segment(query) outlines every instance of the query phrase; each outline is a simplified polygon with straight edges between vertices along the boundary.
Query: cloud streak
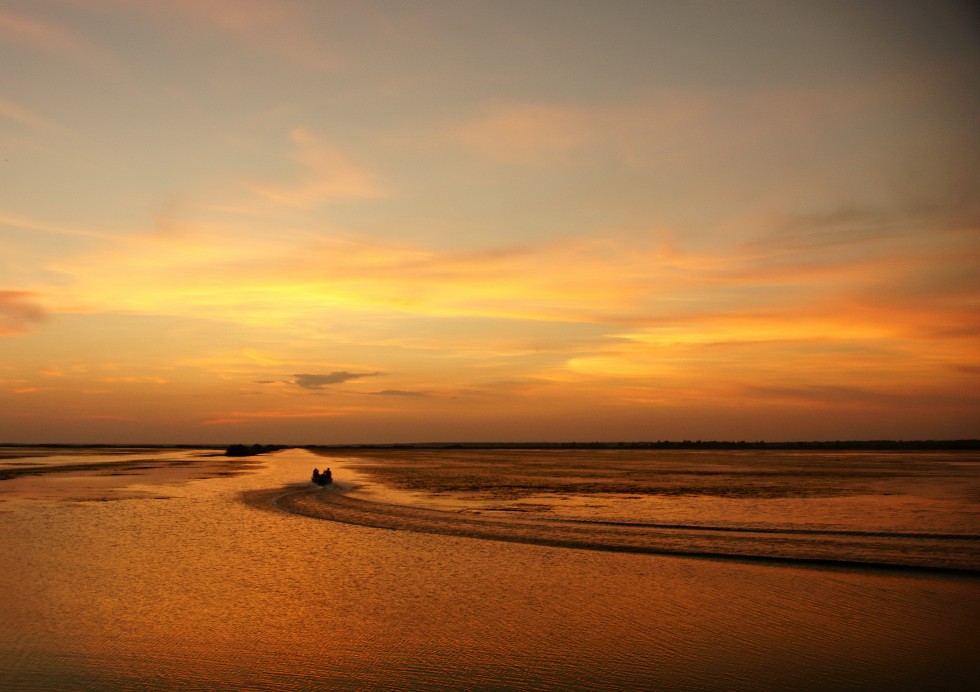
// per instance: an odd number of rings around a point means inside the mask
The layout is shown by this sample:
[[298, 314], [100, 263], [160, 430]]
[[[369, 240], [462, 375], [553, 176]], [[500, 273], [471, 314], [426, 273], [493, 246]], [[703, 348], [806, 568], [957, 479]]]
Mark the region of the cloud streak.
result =
[[290, 157], [304, 170], [298, 182], [291, 185], [267, 183], [254, 183], [249, 186], [252, 192], [276, 204], [288, 207], [309, 208], [325, 203], [349, 200], [366, 200], [384, 196], [384, 191], [376, 180], [376, 176], [365, 167], [356, 163], [350, 158], [308, 130], [300, 128], [291, 132], [291, 139], [296, 147]]
[[[332, 348], [353, 368], [324, 372], [314, 369], [322, 348], [265, 359], [245, 358], [232, 367], [199, 366], [225, 377], [254, 381], [295, 362], [295, 375], [269, 397], [288, 397], [290, 391], [352, 393], [342, 385], [381, 375], [370, 363], [391, 363], [405, 378], [392, 377], [390, 389], [360, 392], [391, 400], [414, 397], [419, 408], [439, 407], [446, 397], [425, 395], [414, 387], [422, 380], [441, 392], [485, 389], [481, 383], [520, 379], [526, 387], [493, 390], [495, 399], [540, 400], [542, 390], [636, 406], [697, 405], [697, 401], [742, 402], [749, 406], [816, 405], [908, 410], [915, 391], [951, 411], [970, 405], [959, 393], [978, 352], [980, 284], [972, 270], [980, 254], [979, 235], [960, 225], [919, 218], [914, 224], [930, 233], [892, 232], [886, 220], [857, 240], [841, 232], [816, 244], [781, 232], [779, 222], [756, 232], [757, 239], [711, 250], [685, 249], [678, 235], [664, 229], [635, 229], [478, 252], [445, 252], [351, 235], [280, 238], [281, 247], [263, 236], [229, 235], [218, 229], [189, 229], [175, 237], [148, 237], [60, 266], [89, 309], [204, 316], [244, 324], [250, 332], [272, 327]], [[860, 228], [871, 229], [873, 215], [862, 215]], [[535, 331], [549, 337], [536, 346]]]
[[[35, 407], [36, 435], [43, 438], [57, 412], [129, 413], [199, 440], [200, 420], [291, 432], [299, 438], [416, 434], [585, 435], [584, 419], [637, 435], [677, 435], [651, 426], [685, 406], [691, 430], [704, 420], [741, 422], [737, 407], [764, 409], [774, 426], [785, 407], [906, 423], [927, 415], [961, 421], [980, 366], [980, 208], [976, 201], [976, 48], [959, 11], [930, 8], [889, 14], [766, 2], [728, 22], [694, 3], [676, 3], [671, 12], [595, 2], [559, 17], [520, 4], [458, 3], [435, 14], [416, 3], [333, 3], [302, 0], [19, 0], [0, 4], [0, 42], [13, 70], [0, 100], [1, 170], [9, 203], [0, 212], [0, 334], [5, 334], [0, 397], [33, 390], [8, 409]], [[150, 434], [153, 425], [137, 425], [121, 435]], [[317, 419], [349, 415], [338, 427]]]
[[0, 290], [0, 336], [7, 336], [24, 333], [47, 318], [47, 311], [35, 302], [36, 297], [33, 293], [21, 291]]
[[293, 383], [300, 388], [312, 390], [318, 390], [329, 385], [340, 384], [369, 377], [374, 377], [381, 374], [377, 372], [364, 372], [360, 373], [341, 371], [337, 371], [327, 374], [294, 374]]
[[90, 57], [91, 49], [84, 41], [74, 34], [55, 24], [5, 11], [0, 11], [0, 35], [33, 48], [38, 48], [48, 51], [64, 54], [76, 59]]
[[111, 241], [117, 241], [122, 239], [118, 236], [96, 230], [50, 223], [31, 218], [6, 213], [0, 210], [0, 226], [5, 226], [54, 234], [83, 237]]
[[568, 164], [580, 157], [600, 151], [614, 154], [634, 167], [689, 165], [705, 158], [738, 156], [749, 149], [783, 147], [787, 139], [810, 135], [815, 129], [830, 130], [849, 126], [883, 106], [891, 106], [920, 97], [928, 75], [919, 80], [911, 80], [916, 89], [905, 82], [870, 82], [857, 85], [766, 88], [734, 90], [709, 89], [690, 86], [653, 88], [621, 102], [588, 106], [574, 103], [493, 100], [483, 103], [474, 113], [446, 125], [440, 136], [465, 149], [499, 164]]
[[[173, 25], [171, 31], [187, 32], [188, 28], [207, 31], [214, 36], [227, 36], [254, 51], [276, 57], [292, 65], [317, 72], [333, 71], [337, 63], [309, 31], [309, 16], [302, 6], [288, 0], [169, 0], [163, 3], [152, 0], [85, 0], [79, 7], [97, 14], [126, 14], [149, 19], [157, 26]], [[53, 47], [59, 46], [60, 32], [55, 28], [45, 42]]]
[[201, 424], [207, 426], [238, 425], [294, 420], [313, 419], [325, 419], [367, 413], [378, 413], [378, 409], [374, 407], [370, 408], [353, 406], [332, 406], [328, 407], [309, 407], [282, 409], [275, 409], [248, 411], [236, 411], [203, 419]]
[[47, 134], [63, 135], [67, 133], [63, 128], [49, 120], [25, 108], [20, 105], [4, 99], [0, 99], [0, 116], [14, 122], [34, 130]]
[[974, 231], [930, 225], [930, 233], [867, 237], [858, 247], [850, 237], [815, 248], [808, 242], [787, 245], [785, 237], [707, 252], [680, 250], [669, 232], [645, 230], [566, 238], [559, 242], [491, 251], [460, 253], [440, 252], [358, 236], [271, 240], [261, 235], [226, 234], [223, 230], [191, 230], [176, 240], [151, 236], [52, 266], [73, 281], [75, 301], [101, 308], [181, 314], [188, 309], [245, 323], [291, 322], [335, 309], [398, 313], [408, 315], [608, 324], [658, 331], [669, 325], [686, 330], [688, 340], [700, 332], [724, 339], [804, 337], [879, 338], [970, 329], [977, 321], [970, 307], [980, 291], [971, 267], [980, 252]]
[[281, 57], [297, 65], [317, 71], [332, 71], [336, 66], [335, 60], [324, 50], [323, 45], [312, 37], [305, 26], [308, 19], [296, 4], [279, 0], [174, 0], [165, 4], [152, 1], [144, 7], [153, 12], [172, 12], [232, 36], [255, 48]]

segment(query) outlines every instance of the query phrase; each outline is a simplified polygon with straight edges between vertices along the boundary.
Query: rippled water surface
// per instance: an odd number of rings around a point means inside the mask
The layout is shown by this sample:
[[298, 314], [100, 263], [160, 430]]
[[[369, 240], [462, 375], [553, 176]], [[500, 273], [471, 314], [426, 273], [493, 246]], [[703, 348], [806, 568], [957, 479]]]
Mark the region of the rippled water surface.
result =
[[295, 511], [358, 524], [586, 548], [640, 552], [658, 552], [980, 571], [980, 455], [970, 452], [913, 452], [578, 450], [453, 450], [397, 449], [340, 453], [324, 449], [320, 454], [347, 462], [377, 483], [364, 483], [352, 499], [320, 495], [298, 497], [285, 504]]
[[[130, 466], [91, 467], [94, 455], [85, 455], [86, 469], [0, 480], [0, 689], [729, 689], [969, 689], [980, 673], [974, 650], [980, 631], [980, 581], [968, 574], [739, 561], [560, 547], [533, 541], [490, 540], [402, 525], [413, 512], [432, 512], [443, 527], [448, 518], [529, 522], [531, 538], [574, 521], [652, 524], [702, 525], [723, 528], [848, 530], [859, 524], [861, 493], [841, 492], [839, 485], [795, 497], [772, 492], [776, 485], [755, 476], [753, 493], [739, 495], [716, 475], [715, 494], [692, 494], [691, 460], [669, 460], [676, 472], [650, 480], [628, 460], [618, 460], [625, 470], [595, 469], [595, 461], [513, 460], [317, 456], [297, 450], [238, 461], [183, 451], [136, 458]], [[974, 534], [976, 514], [938, 518], [954, 504], [964, 511], [975, 499], [975, 479], [953, 481], [939, 472], [897, 477], [881, 467], [855, 484], [886, 500], [868, 525], [884, 533]], [[291, 498], [342, 511], [345, 503], [387, 507], [396, 525], [381, 528], [284, 512]], [[340, 489], [314, 490], [307, 480], [313, 466], [331, 466]], [[767, 507], [791, 508], [801, 501], [818, 503], [803, 513], [776, 519]], [[848, 514], [832, 503], [855, 504]], [[479, 481], [489, 475], [505, 488]], [[922, 458], [898, 463], [918, 468]], [[459, 470], [471, 462], [485, 470]]]

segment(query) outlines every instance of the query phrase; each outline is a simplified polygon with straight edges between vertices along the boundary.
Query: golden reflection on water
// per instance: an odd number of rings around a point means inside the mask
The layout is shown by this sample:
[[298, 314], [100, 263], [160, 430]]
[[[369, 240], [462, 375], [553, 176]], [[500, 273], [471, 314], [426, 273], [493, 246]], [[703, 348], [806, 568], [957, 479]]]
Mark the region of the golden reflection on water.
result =
[[[63, 501], [75, 493], [62, 476], [60, 501], [50, 490], [10, 499], [0, 483], [0, 526], [2, 530], [0, 592], [0, 688], [119, 689], [537, 689], [550, 688], [821, 689], [847, 687], [910, 689], [929, 683], [949, 690], [980, 672], [973, 657], [980, 603], [976, 579], [766, 566], [715, 561], [562, 549], [359, 527], [259, 509], [240, 502], [239, 493], [304, 481], [317, 460], [296, 450], [265, 459], [245, 475], [181, 481], [152, 473], [139, 479], [138, 489], [167, 499], [123, 497], [114, 501]], [[39, 489], [55, 478], [44, 475], [33, 480]], [[338, 480], [353, 478], [335, 465]]]
[[980, 534], [980, 456], [973, 452], [839, 452], [810, 451], [568, 450], [391, 449], [334, 451], [320, 450], [326, 461], [341, 459], [347, 464], [346, 472], [359, 472], [357, 495], [382, 502], [467, 511], [548, 513], [559, 518], [714, 525], [805, 526], [829, 529]]

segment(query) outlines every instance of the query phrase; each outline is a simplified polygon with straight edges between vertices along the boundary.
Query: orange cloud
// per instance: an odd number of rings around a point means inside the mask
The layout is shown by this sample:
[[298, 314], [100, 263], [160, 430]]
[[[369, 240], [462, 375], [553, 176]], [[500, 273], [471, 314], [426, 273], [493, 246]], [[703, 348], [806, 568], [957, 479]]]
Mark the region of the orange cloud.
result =
[[898, 392], [886, 387], [872, 388], [834, 384], [811, 383], [806, 385], [791, 386], [767, 385], [761, 386], [745, 385], [739, 396], [760, 400], [808, 406], [825, 406], [830, 405], [865, 410], [869, 408], [882, 409], [904, 408], [911, 410], [927, 407], [975, 407], [980, 405], [980, 396], [951, 389], [944, 389], [934, 386], [903, 388]]
[[0, 11], [0, 34], [12, 40], [34, 47], [50, 51], [63, 53], [76, 58], [90, 57], [90, 48], [75, 35], [56, 25], [4, 11]]
[[[869, 241], [861, 252], [842, 255], [836, 245], [817, 253], [751, 248], [726, 248], [718, 253], [680, 251], [659, 231], [577, 237], [538, 246], [467, 253], [443, 253], [357, 236], [318, 237], [284, 232], [281, 238], [229, 229], [191, 227], [170, 237], [148, 236], [51, 266], [74, 279], [72, 294], [78, 303], [102, 310], [111, 305], [119, 309], [182, 314], [188, 310], [248, 323], [279, 322], [309, 317], [335, 308], [429, 315], [621, 324], [656, 329], [671, 326], [683, 331], [687, 340], [720, 341], [728, 338], [762, 340], [789, 338], [805, 319], [810, 326], [796, 334], [797, 338], [827, 333], [853, 337], [893, 336], [922, 324], [932, 331], [955, 327], [979, 289], [969, 277], [969, 246], [953, 255], [934, 249], [950, 242], [950, 233], [939, 230], [904, 247], [907, 239]], [[906, 283], [921, 287], [931, 280], [935, 284], [928, 299], [889, 299]], [[939, 272], [948, 275], [963, 267], [962, 278], [955, 286], [930, 279]], [[954, 305], [944, 302], [952, 290], [964, 294]]]
[[35, 294], [23, 291], [0, 290], [0, 336], [19, 334], [28, 331], [30, 327], [42, 321], [48, 316], [44, 308], [34, 302]]
[[657, 163], [663, 163], [668, 152], [684, 149], [703, 138], [710, 123], [710, 116], [725, 107], [720, 98], [703, 90], [661, 88], [628, 103], [598, 106], [580, 106], [527, 102], [493, 102], [485, 105], [482, 112], [447, 128], [449, 139], [492, 160], [516, 164], [561, 162], [566, 163], [573, 154], [599, 148], [618, 153], [626, 162], [635, 163], [653, 153]]
[[299, 65], [316, 70], [331, 70], [335, 68], [335, 59], [324, 50], [322, 42], [318, 41], [306, 28], [307, 19], [296, 4], [277, 0], [178, 0], [174, 4], [178, 11], [190, 17], [198, 18], [259, 48], [279, 55]]
[[168, 381], [164, 378], [156, 376], [124, 376], [120, 377], [105, 377], [101, 380], [106, 383], [143, 384], [147, 383], [154, 384], [167, 384]]
[[202, 421], [203, 425], [213, 426], [222, 425], [238, 425], [257, 420], [273, 420], [310, 419], [340, 417], [358, 413], [376, 413], [384, 411], [375, 407], [334, 406], [332, 407], [316, 407], [284, 410], [236, 411]]
[[65, 135], [65, 130], [49, 120], [19, 105], [6, 100], [0, 99], [0, 116], [35, 130], [50, 134]]
[[[65, 277], [58, 302], [64, 308], [214, 319], [247, 326], [224, 341], [211, 339], [177, 364], [179, 369], [230, 382], [266, 380], [278, 383], [258, 399], [282, 402], [282, 409], [211, 416], [208, 425], [234, 425], [279, 417], [307, 419], [351, 413], [335, 407], [293, 409], [289, 404], [314, 393], [286, 385], [293, 373], [315, 373], [304, 384], [337, 383], [351, 375], [385, 372], [384, 391], [438, 393], [418, 404], [433, 407], [464, 390], [491, 391], [517, 407], [543, 401], [553, 386], [571, 401], [609, 401], [662, 407], [670, 400], [748, 406], [805, 405], [806, 400], [844, 406], [907, 407], [901, 391], [919, 392], [940, 406], [962, 406], [963, 373], [975, 366], [980, 322], [975, 311], [980, 285], [973, 271], [980, 249], [970, 229], [919, 220], [901, 226], [867, 215], [832, 220], [842, 230], [815, 237], [809, 229], [761, 228], [754, 242], [685, 250], [681, 237], [663, 229], [615, 231], [517, 247], [467, 252], [446, 252], [354, 234], [317, 235], [286, 231], [276, 236], [249, 226], [206, 226], [176, 222], [167, 234], [150, 234], [48, 266]], [[269, 327], [291, 336], [273, 348], [263, 335]], [[254, 354], [242, 351], [241, 333], [259, 335]], [[519, 388], [485, 384], [520, 380]]]
[[34, 219], [5, 213], [0, 210], [0, 226], [6, 226], [55, 234], [76, 236], [107, 240], [121, 240], [119, 236], [95, 230], [77, 227], [52, 224]]
[[179, 21], [183, 28], [187, 23], [229, 35], [256, 50], [278, 56], [296, 65], [319, 71], [333, 70], [336, 62], [307, 28], [309, 19], [299, 4], [285, 0], [169, 0], [163, 3], [152, 0], [103, 0], [102, 5], [107, 5], [115, 11], [138, 11], [153, 17]]
[[451, 135], [456, 141], [493, 159], [508, 162], [526, 163], [539, 160], [543, 157], [570, 150], [582, 144], [588, 135], [588, 116], [580, 109], [533, 103], [497, 104], [490, 107], [481, 115], [454, 128]]
[[572, 105], [563, 103], [490, 101], [479, 112], [446, 126], [440, 136], [498, 163], [525, 164], [593, 162], [597, 151], [611, 153], [632, 167], [669, 169], [673, 167], [717, 169], [723, 160], [737, 166], [737, 156], [791, 146], [796, 149], [807, 144], [805, 137], [816, 142], [813, 132], [851, 126], [856, 119], [909, 102], [923, 100], [943, 81], [943, 75], [925, 72], [900, 79], [844, 85], [726, 90], [694, 87], [654, 87], [625, 102], [596, 105]]
[[325, 202], [379, 198], [385, 194], [373, 173], [363, 166], [358, 164], [309, 131], [299, 127], [290, 136], [296, 148], [290, 157], [304, 169], [304, 174], [294, 185], [280, 185], [268, 183], [255, 183], [250, 186], [252, 191], [273, 202], [284, 206], [309, 208]]

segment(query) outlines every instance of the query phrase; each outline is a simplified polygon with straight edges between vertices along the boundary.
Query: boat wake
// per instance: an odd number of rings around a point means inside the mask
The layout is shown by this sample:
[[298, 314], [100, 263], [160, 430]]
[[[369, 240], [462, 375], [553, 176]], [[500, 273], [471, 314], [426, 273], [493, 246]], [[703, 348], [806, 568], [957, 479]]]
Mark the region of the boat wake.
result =
[[376, 502], [348, 496], [339, 488], [293, 488], [274, 494], [266, 494], [263, 502], [292, 513], [324, 520], [375, 528], [579, 549], [762, 561], [788, 562], [822, 566], [933, 570], [980, 575], [980, 536], [956, 534], [884, 533], [794, 528], [751, 528], [649, 523], [625, 523], [524, 516], [498, 516], [491, 513], [458, 512]]

